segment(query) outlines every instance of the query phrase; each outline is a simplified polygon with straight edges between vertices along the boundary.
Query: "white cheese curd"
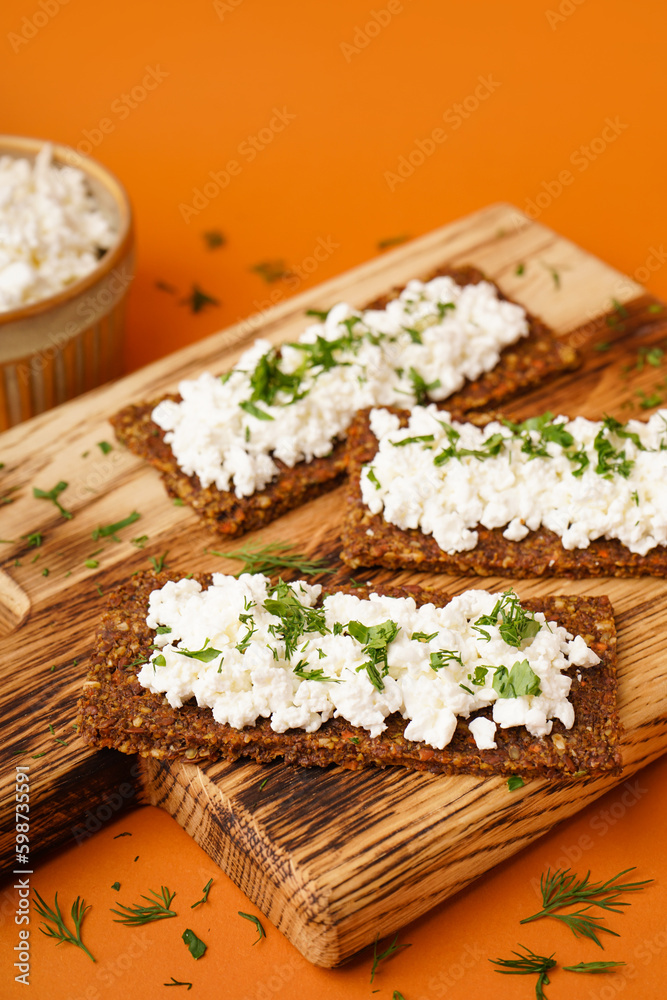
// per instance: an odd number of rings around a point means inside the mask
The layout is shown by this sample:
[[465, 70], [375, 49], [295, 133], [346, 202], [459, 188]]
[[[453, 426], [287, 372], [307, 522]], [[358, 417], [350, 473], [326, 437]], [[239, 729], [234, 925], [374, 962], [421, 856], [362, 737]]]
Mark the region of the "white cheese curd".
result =
[[98, 250], [110, 249], [117, 236], [116, 231], [99, 207], [90, 190], [84, 172], [69, 166], [58, 167], [52, 161], [52, 146], [46, 143], [33, 161], [7, 156], [0, 157], [0, 311], [18, 308], [55, 294], [91, 272], [98, 264]]
[[323, 321], [308, 326], [296, 344], [282, 345], [279, 352], [266, 340], [257, 340], [225, 377], [204, 373], [197, 379], [180, 382], [181, 402], [163, 401], [153, 411], [152, 418], [166, 433], [165, 437], [182, 472], [197, 476], [204, 487], [214, 485], [221, 491], [233, 490], [241, 498], [265, 487], [278, 472], [277, 459], [289, 467], [330, 453], [336, 439], [343, 437], [357, 409], [381, 405], [410, 406], [426, 394], [434, 400], [444, 399], [462, 386], [466, 378], [474, 379], [495, 366], [503, 348], [529, 333], [526, 315], [522, 307], [501, 300], [488, 282], [460, 287], [449, 277], [438, 277], [426, 283], [414, 280], [384, 309], [359, 312], [343, 302], [333, 307]]
[[667, 410], [658, 411], [646, 422], [632, 420], [623, 425], [610, 418], [600, 422], [547, 415], [528, 422], [531, 426], [490, 423], [484, 428], [451, 420], [447, 412], [432, 406], [413, 408], [408, 425], [400, 430], [396, 416], [380, 409], [371, 411], [370, 426], [378, 441], [377, 455], [361, 470], [361, 495], [370, 512], [403, 529], [413, 528], [432, 535], [440, 548], [450, 554], [476, 548], [479, 527], [502, 529], [505, 538], [518, 541], [542, 526], [560, 536], [564, 549], [587, 548], [595, 538], [617, 539], [632, 552], [642, 555], [667, 542]]
[[[512, 591], [499, 595], [471, 589], [441, 608], [428, 604], [417, 609], [414, 599], [373, 595], [367, 600], [341, 593], [329, 594], [315, 611], [322, 587], [300, 581], [275, 588], [265, 576], [245, 574], [237, 578], [216, 574], [207, 590], [194, 580], [171, 581], [150, 595], [147, 623], [155, 632], [155, 652], [137, 675], [141, 684], [154, 693], [162, 693], [174, 709], [193, 697], [199, 706], [211, 709], [215, 720], [240, 729], [268, 717], [275, 732], [293, 729], [318, 730], [327, 719], [339, 717], [377, 737], [385, 730], [387, 716], [399, 712], [406, 721], [405, 738], [442, 749], [450, 742], [459, 718], [492, 705], [493, 720], [477, 717], [469, 726], [479, 748], [493, 749], [496, 727], [525, 726], [534, 736], [548, 735], [555, 717], [570, 729], [574, 721], [567, 667], [587, 668], [600, 661], [583, 640], [543, 617], [524, 612]], [[498, 609], [523, 632], [502, 635]], [[301, 625], [290, 635], [285, 629], [290, 607]], [[492, 624], [479, 619], [491, 615]]]

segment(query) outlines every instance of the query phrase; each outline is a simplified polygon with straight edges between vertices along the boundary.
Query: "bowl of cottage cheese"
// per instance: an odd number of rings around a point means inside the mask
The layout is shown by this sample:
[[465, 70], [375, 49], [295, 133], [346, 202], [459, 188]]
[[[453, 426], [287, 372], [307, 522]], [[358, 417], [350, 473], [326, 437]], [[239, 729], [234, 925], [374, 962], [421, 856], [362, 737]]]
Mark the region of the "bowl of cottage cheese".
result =
[[122, 374], [123, 311], [133, 275], [134, 253], [132, 214], [129, 199], [121, 184], [105, 167], [69, 148], [38, 139], [0, 135], [0, 431]]

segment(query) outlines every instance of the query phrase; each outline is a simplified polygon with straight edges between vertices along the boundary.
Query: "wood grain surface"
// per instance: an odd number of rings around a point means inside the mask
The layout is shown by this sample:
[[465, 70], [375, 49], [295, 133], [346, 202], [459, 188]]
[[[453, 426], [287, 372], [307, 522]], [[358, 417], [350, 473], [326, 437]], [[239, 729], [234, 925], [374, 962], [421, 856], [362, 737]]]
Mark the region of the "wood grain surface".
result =
[[[623, 776], [555, 783], [534, 780], [512, 794], [502, 779], [444, 778], [395, 770], [355, 772], [222, 763], [201, 767], [145, 761], [84, 748], [73, 728], [76, 701], [105, 591], [164, 554], [171, 574], [239, 568], [211, 551], [239, 547], [212, 536], [189, 509], [171, 504], [155, 472], [117, 445], [105, 455], [97, 443], [114, 439], [107, 418], [124, 405], [174, 389], [179, 379], [208, 369], [222, 372], [257, 334], [276, 342], [293, 338], [303, 329], [305, 308], [326, 308], [342, 298], [357, 305], [441, 263], [474, 264], [583, 353], [582, 369], [524, 397], [507, 410], [516, 419], [545, 411], [598, 418], [607, 411], [622, 419], [644, 413], [622, 407], [640, 391], [650, 394], [661, 372], [650, 365], [636, 366], [639, 349], [663, 343], [667, 330], [658, 305], [640, 286], [508, 205], [496, 205], [452, 224], [116, 382], [17, 427], [0, 437], [0, 494], [13, 502], [0, 506], [0, 637], [0, 708], [3, 720], [0, 820], [3, 861], [12, 859], [13, 772], [16, 763], [30, 765], [32, 851], [87, 837], [139, 797], [164, 806], [310, 960], [333, 967], [374, 939], [402, 926], [663, 753], [667, 747], [667, 643], [662, 629], [667, 611], [667, 582], [652, 579], [522, 580], [515, 586], [520, 596], [566, 593], [608, 594], [614, 603], [619, 634], [620, 714], [626, 729]], [[261, 532], [261, 541], [288, 540], [307, 553], [338, 562], [340, 490], [287, 515]], [[509, 578], [471, 579], [423, 576], [420, 581], [455, 594], [475, 585], [494, 591], [509, 585]], [[75, 516], [65, 520], [51, 502], [33, 498], [33, 486], [48, 491], [61, 481], [69, 483], [59, 500]], [[141, 517], [113, 538], [92, 539], [94, 529], [119, 521], [136, 510]], [[399, 584], [419, 577], [379, 570], [363, 578]], [[348, 579], [342, 567], [328, 582]], [[29, 544], [35, 531], [42, 535], [41, 545]], [[130, 540], [146, 535], [142, 548]]]

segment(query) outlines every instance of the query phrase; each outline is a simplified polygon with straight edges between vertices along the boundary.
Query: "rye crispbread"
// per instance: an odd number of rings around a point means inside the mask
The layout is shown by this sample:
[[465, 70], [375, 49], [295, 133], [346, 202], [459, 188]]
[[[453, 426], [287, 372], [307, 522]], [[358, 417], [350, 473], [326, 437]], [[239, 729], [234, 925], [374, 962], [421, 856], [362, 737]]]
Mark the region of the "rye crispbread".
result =
[[[345, 441], [336, 442], [330, 455], [307, 462], [299, 462], [292, 469], [277, 461], [280, 472], [267, 486], [248, 497], [240, 498], [232, 491], [220, 491], [214, 486], [203, 488], [197, 476], [187, 476], [178, 466], [170, 448], [164, 441], [164, 433], [151, 419], [152, 411], [161, 399], [125, 407], [111, 419], [117, 438], [131, 450], [159, 470], [169, 495], [181, 499], [190, 505], [208, 526], [232, 538], [261, 527], [290, 510], [339, 485], [344, 476], [346, 465]], [[580, 359], [571, 346], [559, 342], [549, 328], [538, 319], [528, 315], [530, 331], [527, 337], [504, 349], [495, 368], [474, 381], [469, 381], [458, 391], [438, 404], [460, 414], [495, 407], [500, 403], [577, 366]], [[470, 267], [443, 267], [425, 276], [426, 282], [438, 275], [449, 275], [460, 285], [477, 283], [487, 278], [478, 269]], [[401, 288], [395, 288], [383, 296], [363, 308], [382, 308], [400, 293]], [[163, 398], [180, 399], [173, 394]]]
[[[575, 725], [568, 731], [556, 720], [551, 735], [541, 738], [532, 736], [522, 727], [496, 731], [496, 750], [478, 750], [465, 720], [460, 720], [453, 738], [444, 751], [404, 739], [405, 721], [398, 715], [389, 716], [387, 730], [376, 738], [340, 719], [330, 719], [314, 734], [298, 730], [274, 733], [267, 718], [241, 730], [215, 722], [211, 710], [200, 708], [192, 701], [175, 710], [162, 695], [149, 692], [137, 680], [138, 665], [149, 657], [155, 634], [146, 624], [149, 593], [167, 583], [168, 575], [148, 572], [135, 576], [111, 594], [96, 637], [91, 666], [79, 703], [78, 728], [86, 744], [168, 760], [181, 759], [201, 763], [219, 758], [231, 760], [246, 756], [263, 763], [279, 758], [303, 766], [337, 764], [347, 768], [395, 765], [434, 773], [568, 777], [620, 771], [621, 728], [616, 707], [616, 634], [612, 607], [607, 597], [552, 596], [522, 600], [523, 608], [541, 612], [576, 635], [580, 634], [602, 659], [597, 666], [580, 670], [569, 668], [573, 681], [570, 695], [575, 711]], [[381, 590], [389, 596], [413, 596], [418, 603], [447, 604], [448, 595], [410, 586]], [[369, 588], [349, 590], [361, 598], [369, 597]], [[195, 576], [205, 588], [210, 582], [210, 575]], [[474, 715], [490, 715], [490, 708]]]
[[[376, 566], [463, 575], [527, 577], [542, 576], [567, 576], [575, 578], [598, 576], [636, 577], [647, 575], [667, 577], [667, 547], [658, 545], [644, 556], [632, 552], [617, 539], [599, 539], [591, 541], [588, 548], [565, 549], [558, 535], [544, 527], [532, 532], [518, 542], [503, 538], [503, 528], [489, 529], [479, 525], [475, 527], [479, 537], [474, 549], [450, 554], [441, 549], [433, 536], [416, 529], [404, 529], [385, 521], [381, 514], [372, 514], [363, 502], [360, 485], [361, 466], [371, 461], [377, 450], [377, 440], [370, 427], [368, 410], [357, 414], [348, 432], [348, 475], [345, 510], [341, 535], [342, 547], [340, 558], [351, 569]], [[401, 417], [402, 427], [408, 423], [409, 412], [388, 408]]]

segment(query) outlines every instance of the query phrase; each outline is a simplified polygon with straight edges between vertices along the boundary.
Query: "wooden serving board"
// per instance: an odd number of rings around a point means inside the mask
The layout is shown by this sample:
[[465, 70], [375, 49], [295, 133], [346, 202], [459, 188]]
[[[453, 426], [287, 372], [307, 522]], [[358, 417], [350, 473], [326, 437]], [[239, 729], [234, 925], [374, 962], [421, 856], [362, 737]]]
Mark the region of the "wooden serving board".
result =
[[[326, 308], [342, 298], [357, 305], [443, 262], [475, 264], [584, 353], [583, 368], [524, 398], [507, 411], [518, 418], [545, 411], [600, 418], [605, 411], [624, 418], [623, 402], [639, 390], [649, 394], [663, 373], [648, 363], [623, 381], [621, 366], [635, 366], [639, 349], [662, 343], [667, 334], [660, 305], [640, 286], [508, 205], [495, 205], [401, 247], [319, 287], [16, 428], [0, 436], [0, 494], [13, 502], [0, 506], [0, 581], [0, 710], [3, 720], [0, 823], [3, 860], [11, 865], [13, 850], [13, 775], [16, 763], [29, 764], [31, 779], [31, 839], [33, 851], [88, 837], [120, 810], [138, 800], [156, 803], [170, 812], [310, 961], [333, 967], [370, 942], [403, 926], [667, 750], [667, 580], [520, 580], [515, 585], [520, 597], [553, 593], [608, 594], [615, 605], [619, 635], [620, 712], [625, 728], [623, 777], [557, 782], [534, 780], [511, 794], [504, 780], [433, 776], [396, 769], [357, 772], [219, 763], [203, 767], [136, 760], [111, 751], [94, 752], [83, 746], [71, 724], [105, 592], [167, 551], [166, 565], [174, 575], [199, 570], [237, 571], [238, 564], [205, 550], [240, 547], [212, 536], [189, 509], [171, 504], [156, 473], [117, 445], [104, 455], [97, 442], [114, 440], [107, 418], [128, 402], [156, 397], [204, 369], [224, 371], [247, 343], [260, 334], [277, 343], [301, 332], [306, 308]], [[290, 540], [302, 551], [337, 562], [341, 491], [335, 491], [282, 518], [261, 533], [261, 541]], [[470, 579], [428, 576], [421, 581], [455, 594], [475, 585], [498, 591], [512, 582], [504, 578]], [[93, 529], [121, 520], [136, 509], [142, 518], [112, 539], [92, 540]], [[51, 502], [33, 498], [33, 486], [48, 491], [61, 480], [69, 484], [59, 498], [74, 518], [65, 520]], [[379, 582], [417, 580], [417, 575], [382, 571], [363, 575]], [[43, 544], [31, 547], [27, 535], [40, 531]], [[342, 569], [326, 581], [333, 585], [348, 578]], [[148, 535], [143, 549], [130, 539]], [[594, 350], [600, 342], [612, 342], [608, 351]]]

